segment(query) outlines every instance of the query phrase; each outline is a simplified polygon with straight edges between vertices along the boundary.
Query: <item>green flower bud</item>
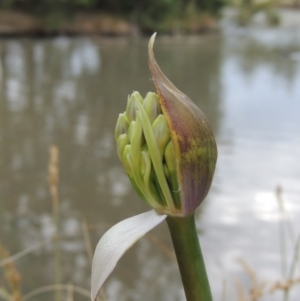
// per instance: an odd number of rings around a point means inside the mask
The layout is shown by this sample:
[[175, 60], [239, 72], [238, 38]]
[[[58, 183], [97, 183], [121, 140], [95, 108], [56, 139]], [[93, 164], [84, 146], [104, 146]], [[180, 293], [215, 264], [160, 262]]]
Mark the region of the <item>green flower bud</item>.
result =
[[179, 206], [180, 202], [180, 192], [177, 179], [177, 165], [174, 146], [172, 141], [170, 140], [167, 145], [165, 149], [164, 156], [165, 165], [164, 166], [165, 174], [171, 189], [171, 193], [173, 197], [173, 199], [176, 205]]
[[167, 144], [170, 140], [170, 135], [167, 123], [165, 118], [164, 115], [160, 114], [154, 121], [152, 125], [152, 127], [156, 142], [160, 153], [162, 158], [166, 146]]
[[134, 187], [143, 200], [144, 200], [158, 211], [164, 211], [164, 207], [168, 203], [175, 210], [170, 189], [164, 173], [163, 164], [163, 156], [166, 146], [170, 140], [170, 135], [167, 123], [158, 106], [158, 96], [154, 93], [148, 93], [145, 102], [138, 92], [134, 92], [129, 98], [125, 114], [120, 114], [118, 119], [115, 131], [115, 136], [117, 140], [118, 155], [122, 162], [129, 178]]
[[168, 168], [169, 173], [173, 173], [176, 172], [176, 160], [174, 146], [172, 141], [169, 141], [165, 149], [164, 156], [166, 164], [167, 170]]
[[127, 144], [124, 149], [122, 156], [122, 160], [125, 170], [127, 174], [130, 178], [133, 178], [133, 168], [131, 155], [132, 151], [132, 146], [128, 144]]
[[160, 213], [175, 216], [186, 216], [192, 213], [204, 199], [211, 185], [217, 157], [217, 148], [210, 125], [203, 113], [189, 98], [175, 87], [163, 74], [154, 58], [153, 49], [152, 51], [155, 34], [151, 39], [149, 45], [149, 66], [158, 94], [149, 92], [144, 100], [138, 92], [134, 92], [128, 99], [126, 110], [125, 114], [120, 114], [116, 127], [115, 134], [118, 150], [118, 154], [133, 186], [142, 199]]
[[124, 134], [120, 135], [117, 139], [117, 148], [119, 159], [122, 160], [125, 147], [129, 144], [128, 134], [127, 136], [127, 134]]
[[152, 124], [153, 122], [161, 112], [160, 106], [157, 94], [152, 92], [148, 92], [144, 100], [143, 105], [144, 108], [148, 116], [151, 123]]
[[125, 114], [119, 114], [119, 119], [118, 117], [117, 124], [115, 130], [115, 138], [117, 142], [119, 136], [125, 133], [127, 133], [129, 127], [129, 123], [127, 118]]
[[126, 115], [128, 119], [129, 123], [131, 123], [131, 121], [136, 120], [137, 103], [138, 101], [141, 103], [143, 102], [143, 98], [141, 97], [140, 93], [136, 91], [132, 94], [131, 95], [128, 99], [126, 110]]

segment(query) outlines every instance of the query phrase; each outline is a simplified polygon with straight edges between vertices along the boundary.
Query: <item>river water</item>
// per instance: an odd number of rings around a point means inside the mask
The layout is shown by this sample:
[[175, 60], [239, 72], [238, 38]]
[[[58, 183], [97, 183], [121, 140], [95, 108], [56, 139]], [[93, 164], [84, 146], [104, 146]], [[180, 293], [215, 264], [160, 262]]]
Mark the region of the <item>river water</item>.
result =
[[[123, 219], [149, 210], [132, 189], [116, 154], [114, 139], [114, 126], [119, 113], [124, 111], [128, 94], [137, 89], [143, 95], [154, 90], [147, 64], [147, 39], [111, 38], [54, 38], [50, 39], [0, 39], [0, 241], [13, 254], [26, 251], [15, 263], [21, 276], [23, 295], [29, 297], [29, 293], [39, 288], [54, 284], [55, 248], [51, 239], [55, 232], [55, 223], [52, 213], [52, 201], [48, 184], [49, 148], [55, 144], [59, 150], [60, 256], [60, 282], [90, 290], [90, 254], [100, 237], [110, 226]], [[273, 283], [289, 275], [300, 226], [300, 31], [296, 29], [241, 29], [228, 31], [223, 34], [199, 37], [157, 38], [155, 49], [156, 58], [165, 74], [204, 111], [211, 123], [217, 140], [219, 155], [214, 181], [209, 195], [196, 213], [199, 235], [215, 300], [237, 300], [242, 287], [246, 294], [253, 283], [249, 269], [254, 270], [257, 284], [265, 283], [265, 292], [269, 290]], [[139, 242], [124, 256], [103, 287], [108, 301], [142, 300], [181, 301], [184, 297], [176, 261], [172, 258], [172, 247], [166, 225], [162, 224]], [[50, 287], [33, 295], [29, 300], [53, 300], [53, 291]], [[291, 289], [290, 301], [299, 301], [300, 289], [300, 284]], [[278, 291], [259, 300], [283, 300], [283, 291]], [[84, 291], [74, 291], [74, 300], [89, 300]], [[0, 287], [4, 285], [3, 267], [0, 267]], [[294, 276], [299, 277], [300, 270], [296, 268]]]

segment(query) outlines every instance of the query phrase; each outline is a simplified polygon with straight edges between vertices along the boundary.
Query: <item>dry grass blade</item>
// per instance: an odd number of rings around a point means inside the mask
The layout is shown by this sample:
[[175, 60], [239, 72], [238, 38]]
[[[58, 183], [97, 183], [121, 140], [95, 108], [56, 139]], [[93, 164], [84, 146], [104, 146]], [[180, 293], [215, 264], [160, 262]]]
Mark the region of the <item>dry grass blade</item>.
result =
[[[60, 245], [59, 230], [60, 220], [59, 197], [58, 191], [59, 175], [59, 170], [58, 166], [59, 160], [59, 152], [58, 147], [53, 145], [50, 149], [50, 153], [49, 170], [48, 168], [49, 174], [49, 185], [50, 193], [52, 198], [53, 214], [53, 218], [55, 222], [55, 226], [56, 230], [54, 241], [55, 245], [54, 247], [55, 267], [55, 282], [57, 285], [61, 283], [61, 260]], [[58, 301], [62, 300], [60, 290], [56, 290], [55, 300]]]
[[[66, 291], [70, 290], [70, 285], [68, 284], [58, 284], [53, 285], [50, 285], [41, 287], [30, 292], [23, 296], [23, 300], [21, 301], [27, 301], [36, 296], [40, 294], [41, 294], [53, 291], [62, 291], [62, 290]], [[87, 290], [83, 288], [76, 286], [72, 286], [72, 291], [90, 299], [90, 292]]]
[[91, 239], [90, 238], [88, 226], [86, 220], [83, 220], [82, 223], [82, 231], [84, 240], [87, 253], [87, 255], [90, 266], [92, 266], [93, 252], [91, 243]]
[[[5, 269], [5, 274], [8, 284], [9, 282], [11, 292], [10, 297], [11, 298], [6, 300], [15, 301], [21, 301], [21, 277], [12, 260], [7, 260], [8, 257], [9, 259], [9, 252], [3, 247], [1, 243], [0, 244], [0, 258], [1, 258], [6, 261], [4, 265]], [[9, 294], [5, 290], [1, 290], [3, 296], [7, 298], [8, 298]]]
[[252, 283], [252, 284], [249, 290], [249, 297], [251, 301], [256, 301], [258, 300], [265, 295], [265, 291], [264, 291], [266, 284], [265, 282], [259, 282], [257, 276], [255, 272], [247, 263], [244, 259], [240, 258], [239, 257], [238, 261], [241, 265], [250, 279]]
[[12, 261], [15, 261], [32, 252], [38, 249], [53, 240], [53, 236], [49, 238], [44, 240], [30, 247], [15, 254], [4, 259], [0, 261], [0, 267], [2, 267], [6, 265], [8, 263]]
[[276, 188], [276, 192], [275, 193], [277, 200], [279, 208], [279, 223], [278, 221], [279, 230], [280, 246], [281, 262], [282, 278], [287, 278], [288, 276], [288, 267], [287, 260], [288, 262], [287, 253], [287, 247], [286, 245], [287, 241], [287, 237], [285, 236], [288, 236], [293, 246], [295, 243], [295, 232], [290, 218], [287, 211], [285, 209], [285, 203], [284, 199], [282, 195], [282, 188], [279, 184]]
[[285, 208], [285, 201], [282, 195], [282, 188], [279, 184], [276, 188], [276, 196], [279, 206], [279, 208], [281, 216], [281, 220], [286, 222], [286, 226], [289, 237], [293, 245], [294, 244], [295, 244], [296, 237], [294, 228], [289, 215]]
[[59, 158], [59, 151], [57, 147], [57, 146], [52, 145], [50, 149], [50, 159], [48, 172], [49, 174], [49, 179], [48, 177], [49, 182], [50, 192], [52, 197], [52, 201], [55, 203], [59, 203], [58, 192], [59, 172], [58, 166]]
[[241, 283], [237, 278], [236, 280], [236, 287], [238, 295], [238, 301], [250, 301], [248, 300], [247, 300], [244, 290]]
[[[89, 232], [89, 228], [87, 223], [86, 220], [83, 220], [82, 222], [82, 226], [83, 236], [87, 253], [87, 255], [90, 266], [92, 266], [93, 253], [91, 241]], [[101, 298], [104, 301], [108, 300], [105, 292], [103, 287], [102, 287], [99, 293], [101, 296]], [[99, 297], [97, 297], [97, 301], [101, 300], [100, 299]]]
[[243, 258], [238, 258], [237, 260], [239, 264], [243, 267], [244, 270], [247, 274], [255, 286], [257, 283], [257, 277], [254, 271]]
[[300, 276], [299, 278], [286, 280], [287, 281], [278, 281], [274, 283], [271, 287], [269, 291], [269, 293], [273, 293], [278, 290], [285, 291], [289, 290], [294, 286], [298, 284], [300, 284]]

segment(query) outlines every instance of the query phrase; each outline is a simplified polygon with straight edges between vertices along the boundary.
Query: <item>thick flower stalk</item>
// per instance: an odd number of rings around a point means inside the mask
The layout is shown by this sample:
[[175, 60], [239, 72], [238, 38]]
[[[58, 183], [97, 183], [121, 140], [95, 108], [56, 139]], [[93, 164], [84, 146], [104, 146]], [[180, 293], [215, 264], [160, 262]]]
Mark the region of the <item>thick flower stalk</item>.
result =
[[155, 59], [153, 52], [154, 34], [151, 38], [149, 44], [149, 66], [157, 93], [149, 92], [144, 98], [137, 92], [132, 93], [128, 98], [126, 110], [119, 116], [115, 130], [118, 155], [133, 186], [140, 197], [154, 210], [128, 219], [114, 226], [102, 237], [97, 246], [92, 268], [92, 301], [96, 298], [99, 289], [125, 251], [137, 240], [166, 218], [168, 223], [176, 254], [186, 295], [188, 301], [208, 301], [212, 300], [204, 263], [198, 239], [194, 218], [194, 212], [206, 196], [211, 185], [217, 157], [217, 149], [213, 133], [208, 121], [200, 109], [184, 94], [175, 87], [162, 72]]

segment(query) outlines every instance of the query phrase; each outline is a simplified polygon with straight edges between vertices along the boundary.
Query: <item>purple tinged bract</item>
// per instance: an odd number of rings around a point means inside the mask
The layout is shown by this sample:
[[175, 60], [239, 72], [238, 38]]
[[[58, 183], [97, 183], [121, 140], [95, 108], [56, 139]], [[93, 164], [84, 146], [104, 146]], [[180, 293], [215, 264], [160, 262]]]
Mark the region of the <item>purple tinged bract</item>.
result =
[[207, 195], [211, 185], [217, 159], [217, 148], [214, 136], [210, 125], [206, 117], [203, 113], [186, 95], [176, 88], [166, 76], [162, 72], [155, 59], [153, 51], [153, 46], [156, 33], [151, 38], [149, 44], [149, 65], [153, 80], [156, 88], [161, 109], [166, 119], [169, 128], [170, 136], [174, 146], [176, 161], [177, 178], [180, 195], [181, 210], [176, 212], [176, 216], [186, 216], [192, 213], [197, 208]]

